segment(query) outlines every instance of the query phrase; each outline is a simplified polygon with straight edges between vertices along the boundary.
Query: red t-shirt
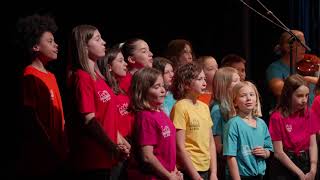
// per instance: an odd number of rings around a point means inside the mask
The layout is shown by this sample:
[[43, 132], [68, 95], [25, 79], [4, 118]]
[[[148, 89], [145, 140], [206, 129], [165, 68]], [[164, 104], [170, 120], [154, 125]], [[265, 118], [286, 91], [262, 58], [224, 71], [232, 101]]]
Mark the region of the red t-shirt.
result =
[[125, 93], [129, 94], [130, 89], [129, 91], [129, 89], [131, 85], [132, 78], [132, 74], [128, 72], [127, 72], [126, 76], [122, 77], [118, 77], [119, 85], [120, 88], [125, 91]]
[[130, 101], [129, 96], [119, 93], [121, 94], [117, 95], [117, 109], [119, 113], [119, 117], [118, 124], [119, 131], [123, 137], [131, 136], [133, 128], [134, 118], [133, 114], [130, 112], [128, 112], [128, 108], [129, 104]]
[[307, 151], [309, 149], [310, 141], [310, 135], [317, 133], [317, 127], [314, 121], [314, 118], [311, 118], [309, 111], [307, 109], [304, 116], [298, 113], [291, 115], [288, 117], [283, 117], [279, 111], [276, 111], [271, 115], [269, 125], [269, 131], [273, 142], [274, 141], [282, 141], [283, 149], [286, 150], [293, 151], [297, 153], [303, 150]]
[[[104, 80], [98, 77], [97, 80], [93, 80], [89, 74], [82, 70], [77, 70], [74, 74], [73, 80], [75, 100], [76, 100], [76, 106], [78, 114], [73, 121], [77, 120], [81, 121], [85, 120], [78, 117], [82, 114], [95, 113], [95, 119], [99, 122], [110, 139], [115, 143], [117, 142], [117, 130], [118, 132], [117, 121], [116, 104], [117, 104], [116, 97], [110, 87], [106, 84]], [[79, 131], [75, 130], [73, 136], [73, 141], [70, 142], [71, 146], [71, 159], [74, 168], [78, 170], [87, 170], [111, 168], [115, 161], [111, 158], [111, 154], [95, 140], [83, 134]], [[75, 126], [74, 128], [81, 127], [82, 126]], [[83, 124], [83, 122], [79, 122], [79, 124]]]
[[[30, 137], [30, 139], [25, 141], [24, 157], [24, 163], [23, 171], [30, 171], [26, 173], [35, 174], [33, 173], [40, 174], [49, 172], [52, 167], [54, 170], [54, 165], [57, 160], [57, 156], [62, 160], [66, 158], [67, 147], [64, 129], [64, 116], [62, 103], [58, 86], [54, 74], [48, 72], [46, 73], [38, 70], [31, 65], [24, 68], [23, 83], [23, 92], [24, 106], [34, 111], [37, 119], [34, 119], [27, 123], [33, 123], [37, 129], [33, 130], [26, 135], [29, 136], [35, 133], [34, 131], [41, 132], [35, 137]], [[57, 154], [53, 156], [52, 151]], [[53, 150], [49, 148], [53, 148]]]

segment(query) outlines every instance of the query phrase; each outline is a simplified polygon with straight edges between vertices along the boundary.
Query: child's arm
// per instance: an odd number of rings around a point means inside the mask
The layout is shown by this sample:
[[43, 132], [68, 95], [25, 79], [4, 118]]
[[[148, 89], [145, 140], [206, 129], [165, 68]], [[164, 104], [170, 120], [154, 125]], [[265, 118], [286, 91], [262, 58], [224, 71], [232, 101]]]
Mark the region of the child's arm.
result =
[[227, 156], [227, 161], [229, 168], [230, 174], [233, 180], [241, 180], [239, 172], [237, 163], [236, 158], [237, 157], [231, 156]]
[[185, 149], [185, 130], [179, 129], [178, 128], [176, 134], [177, 152], [177, 159], [179, 163], [179, 164], [183, 165], [184, 170], [185, 170], [192, 179], [196, 179], [197, 180], [202, 179], [200, 175], [194, 167], [190, 158], [189, 155]]
[[116, 145], [109, 137], [105, 132], [103, 128], [95, 117], [95, 113], [90, 113], [86, 114], [82, 114], [83, 117], [85, 121], [84, 129], [87, 134], [93, 138], [105, 148], [107, 152], [112, 154], [113, 156], [118, 154], [119, 152], [119, 150]]
[[123, 158], [128, 158], [130, 154], [131, 145], [129, 144], [125, 138], [121, 135], [119, 131], [117, 133], [117, 145], [122, 154]]
[[216, 149], [217, 154], [222, 154], [223, 150], [223, 144], [221, 142], [221, 136], [220, 135], [216, 135], [215, 137], [214, 135], [214, 141]]
[[273, 141], [274, 150], [274, 154], [275, 158], [276, 158], [285, 166], [290, 170], [293, 172], [297, 175], [298, 175], [300, 179], [304, 179], [305, 177], [305, 175], [302, 170], [297, 167], [286, 154], [283, 150], [283, 148], [282, 141]]
[[143, 160], [146, 164], [150, 165], [152, 169], [153, 169], [155, 173], [161, 177], [161, 179], [176, 180], [180, 179], [180, 178], [175, 171], [170, 172], [165, 169], [153, 153], [153, 146], [149, 146], [149, 145], [147, 146], [143, 146], [142, 149], [142, 156]]
[[213, 180], [217, 180], [217, 159], [215, 143], [213, 137], [212, 131], [211, 128], [209, 132], [210, 134], [209, 133], [210, 141], [210, 158], [211, 156], [210, 161], [210, 179]]
[[310, 159], [310, 163], [311, 167], [310, 168], [310, 172], [306, 174], [306, 179], [314, 179], [317, 169], [317, 165], [318, 155], [317, 153], [318, 151], [316, 139], [316, 135], [314, 133], [312, 136], [311, 134], [310, 140], [309, 155]]

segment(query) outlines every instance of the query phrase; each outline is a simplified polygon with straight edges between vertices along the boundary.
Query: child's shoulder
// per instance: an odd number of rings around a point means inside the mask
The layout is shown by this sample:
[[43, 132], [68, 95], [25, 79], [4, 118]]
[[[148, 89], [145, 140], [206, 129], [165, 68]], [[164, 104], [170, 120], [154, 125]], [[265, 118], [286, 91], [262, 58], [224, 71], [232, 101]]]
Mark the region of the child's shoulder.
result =
[[40, 77], [47, 77], [45, 78], [49, 77], [55, 79], [55, 75], [49, 71], [47, 70], [46, 70], [47, 72], [46, 73], [41, 71], [30, 65], [26, 67], [25, 68], [23, 72], [23, 74], [26, 78], [26, 76], [30, 76], [31, 74], [31, 76]]
[[211, 110], [211, 112], [220, 112], [220, 104], [216, 102], [212, 105]]
[[256, 117], [256, 119], [257, 123], [261, 124], [265, 126], [267, 126], [266, 122], [264, 122], [266, 121], [258, 117]]
[[231, 118], [227, 121], [227, 124], [231, 125], [236, 124], [238, 124], [241, 120], [242, 119], [238, 116], [235, 116]]
[[273, 111], [271, 114], [270, 118], [274, 118], [278, 119], [283, 117], [280, 111]]
[[189, 104], [188, 100], [186, 99], [182, 99], [177, 101], [176, 102], [174, 106], [177, 107], [183, 107], [188, 104]]
[[141, 110], [143, 111], [138, 111], [136, 114], [136, 116], [147, 117], [153, 116], [157, 116], [161, 114], [162, 113], [164, 113], [162, 111], [158, 111], [146, 110]]
[[197, 102], [200, 106], [207, 107], [209, 106], [205, 103], [199, 100], [197, 100]]
[[84, 82], [85, 83], [92, 82], [93, 80], [89, 73], [83, 70], [79, 69], [75, 70], [72, 74], [73, 78], [75, 78], [76, 81]]

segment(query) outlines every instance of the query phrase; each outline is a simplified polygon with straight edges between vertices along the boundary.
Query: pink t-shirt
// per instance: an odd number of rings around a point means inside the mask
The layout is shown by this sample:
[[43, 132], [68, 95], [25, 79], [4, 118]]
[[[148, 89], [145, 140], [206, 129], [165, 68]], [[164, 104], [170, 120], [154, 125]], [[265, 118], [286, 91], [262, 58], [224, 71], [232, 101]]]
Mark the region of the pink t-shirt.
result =
[[311, 108], [311, 112], [312, 116], [317, 124], [318, 129], [320, 130], [320, 95], [316, 96], [314, 100]]
[[134, 118], [133, 114], [132, 113], [128, 111], [128, 107], [130, 100], [128, 95], [121, 94], [117, 95], [117, 108], [119, 115], [118, 121], [118, 125], [119, 131], [123, 137], [131, 136], [133, 128]]
[[312, 119], [308, 110], [305, 112], [305, 116], [301, 115], [298, 113], [291, 115], [288, 117], [284, 118], [278, 110], [271, 114], [269, 125], [269, 131], [273, 142], [274, 141], [282, 141], [283, 149], [286, 150], [293, 151], [297, 153], [300, 151], [305, 150], [305, 151], [309, 149], [310, 141], [310, 136], [318, 131], [316, 126], [313, 118]]
[[[154, 154], [160, 162], [167, 170], [171, 172], [175, 169], [176, 161], [176, 130], [172, 122], [164, 112], [148, 111], [141, 111], [136, 114], [136, 126], [137, 130], [135, 135], [137, 139], [138, 148], [140, 146], [150, 145], [154, 147], [153, 152]], [[161, 179], [151, 170], [145, 168], [149, 167], [142, 164], [137, 167], [142, 168], [144, 172], [152, 172], [148, 174], [146, 173], [145, 174], [140, 171], [136, 171], [135, 173], [130, 173], [129, 176], [131, 177], [135, 176], [136, 178], [131, 179], [135, 179], [139, 177], [139, 179]]]
[[[89, 74], [82, 70], [77, 70], [74, 75], [74, 91], [77, 115], [71, 120], [79, 122], [74, 122], [73, 127], [71, 127], [73, 134], [71, 142], [72, 147], [71, 150], [71, 158], [73, 166], [76, 170], [88, 170], [106, 168], [111, 168], [114, 162], [112, 159], [110, 154], [97, 141], [82, 133], [81, 128], [83, 124], [80, 114], [91, 113], [95, 113], [95, 119], [99, 122], [110, 139], [116, 144], [117, 138], [117, 129], [118, 131], [117, 123], [118, 113], [116, 113], [116, 103], [117, 105], [116, 97], [110, 87], [106, 84], [104, 80], [100, 78], [93, 80]], [[74, 125], [79, 124], [81, 125]]]

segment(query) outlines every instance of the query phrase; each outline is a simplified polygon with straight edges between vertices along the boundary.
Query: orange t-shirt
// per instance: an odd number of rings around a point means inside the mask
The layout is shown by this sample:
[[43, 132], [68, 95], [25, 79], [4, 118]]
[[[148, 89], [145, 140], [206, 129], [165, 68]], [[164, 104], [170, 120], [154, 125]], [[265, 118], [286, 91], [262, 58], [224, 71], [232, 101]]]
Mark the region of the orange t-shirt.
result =
[[[65, 159], [67, 150], [66, 138], [64, 130], [64, 113], [59, 89], [54, 74], [48, 72], [46, 73], [38, 70], [32, 66], [28, 66], [24, 69], [23, 80], [23, 101], [24, 107], [33, 111], [36, 119], [27, 122], [29, 127], [33, 128], [34, 123], [36, 126], [36, 131], [41, 133], [41, 137], [37, 135], [28, 141], [29, 144], [25, 150], [24, 160], [27, 164], [25, 168], [30, 170], [29, 174], [36, 170], [38, 174], [42, 171], [50, 171], [54, 161], [58, 159], [51, 153], [55, 152], [61, 159]], [[28, 129], [30, 135], [36, 133], [34, 129]], [[47, 146], [52, 147], [53, 151], [48, 149]]]
[[202, 94], [198, 97], [198, 101], [199, 100], [203, 102], [208, 105], [209, 105], [211, 99], [213, 95], [211, 92], [206, 92]]

